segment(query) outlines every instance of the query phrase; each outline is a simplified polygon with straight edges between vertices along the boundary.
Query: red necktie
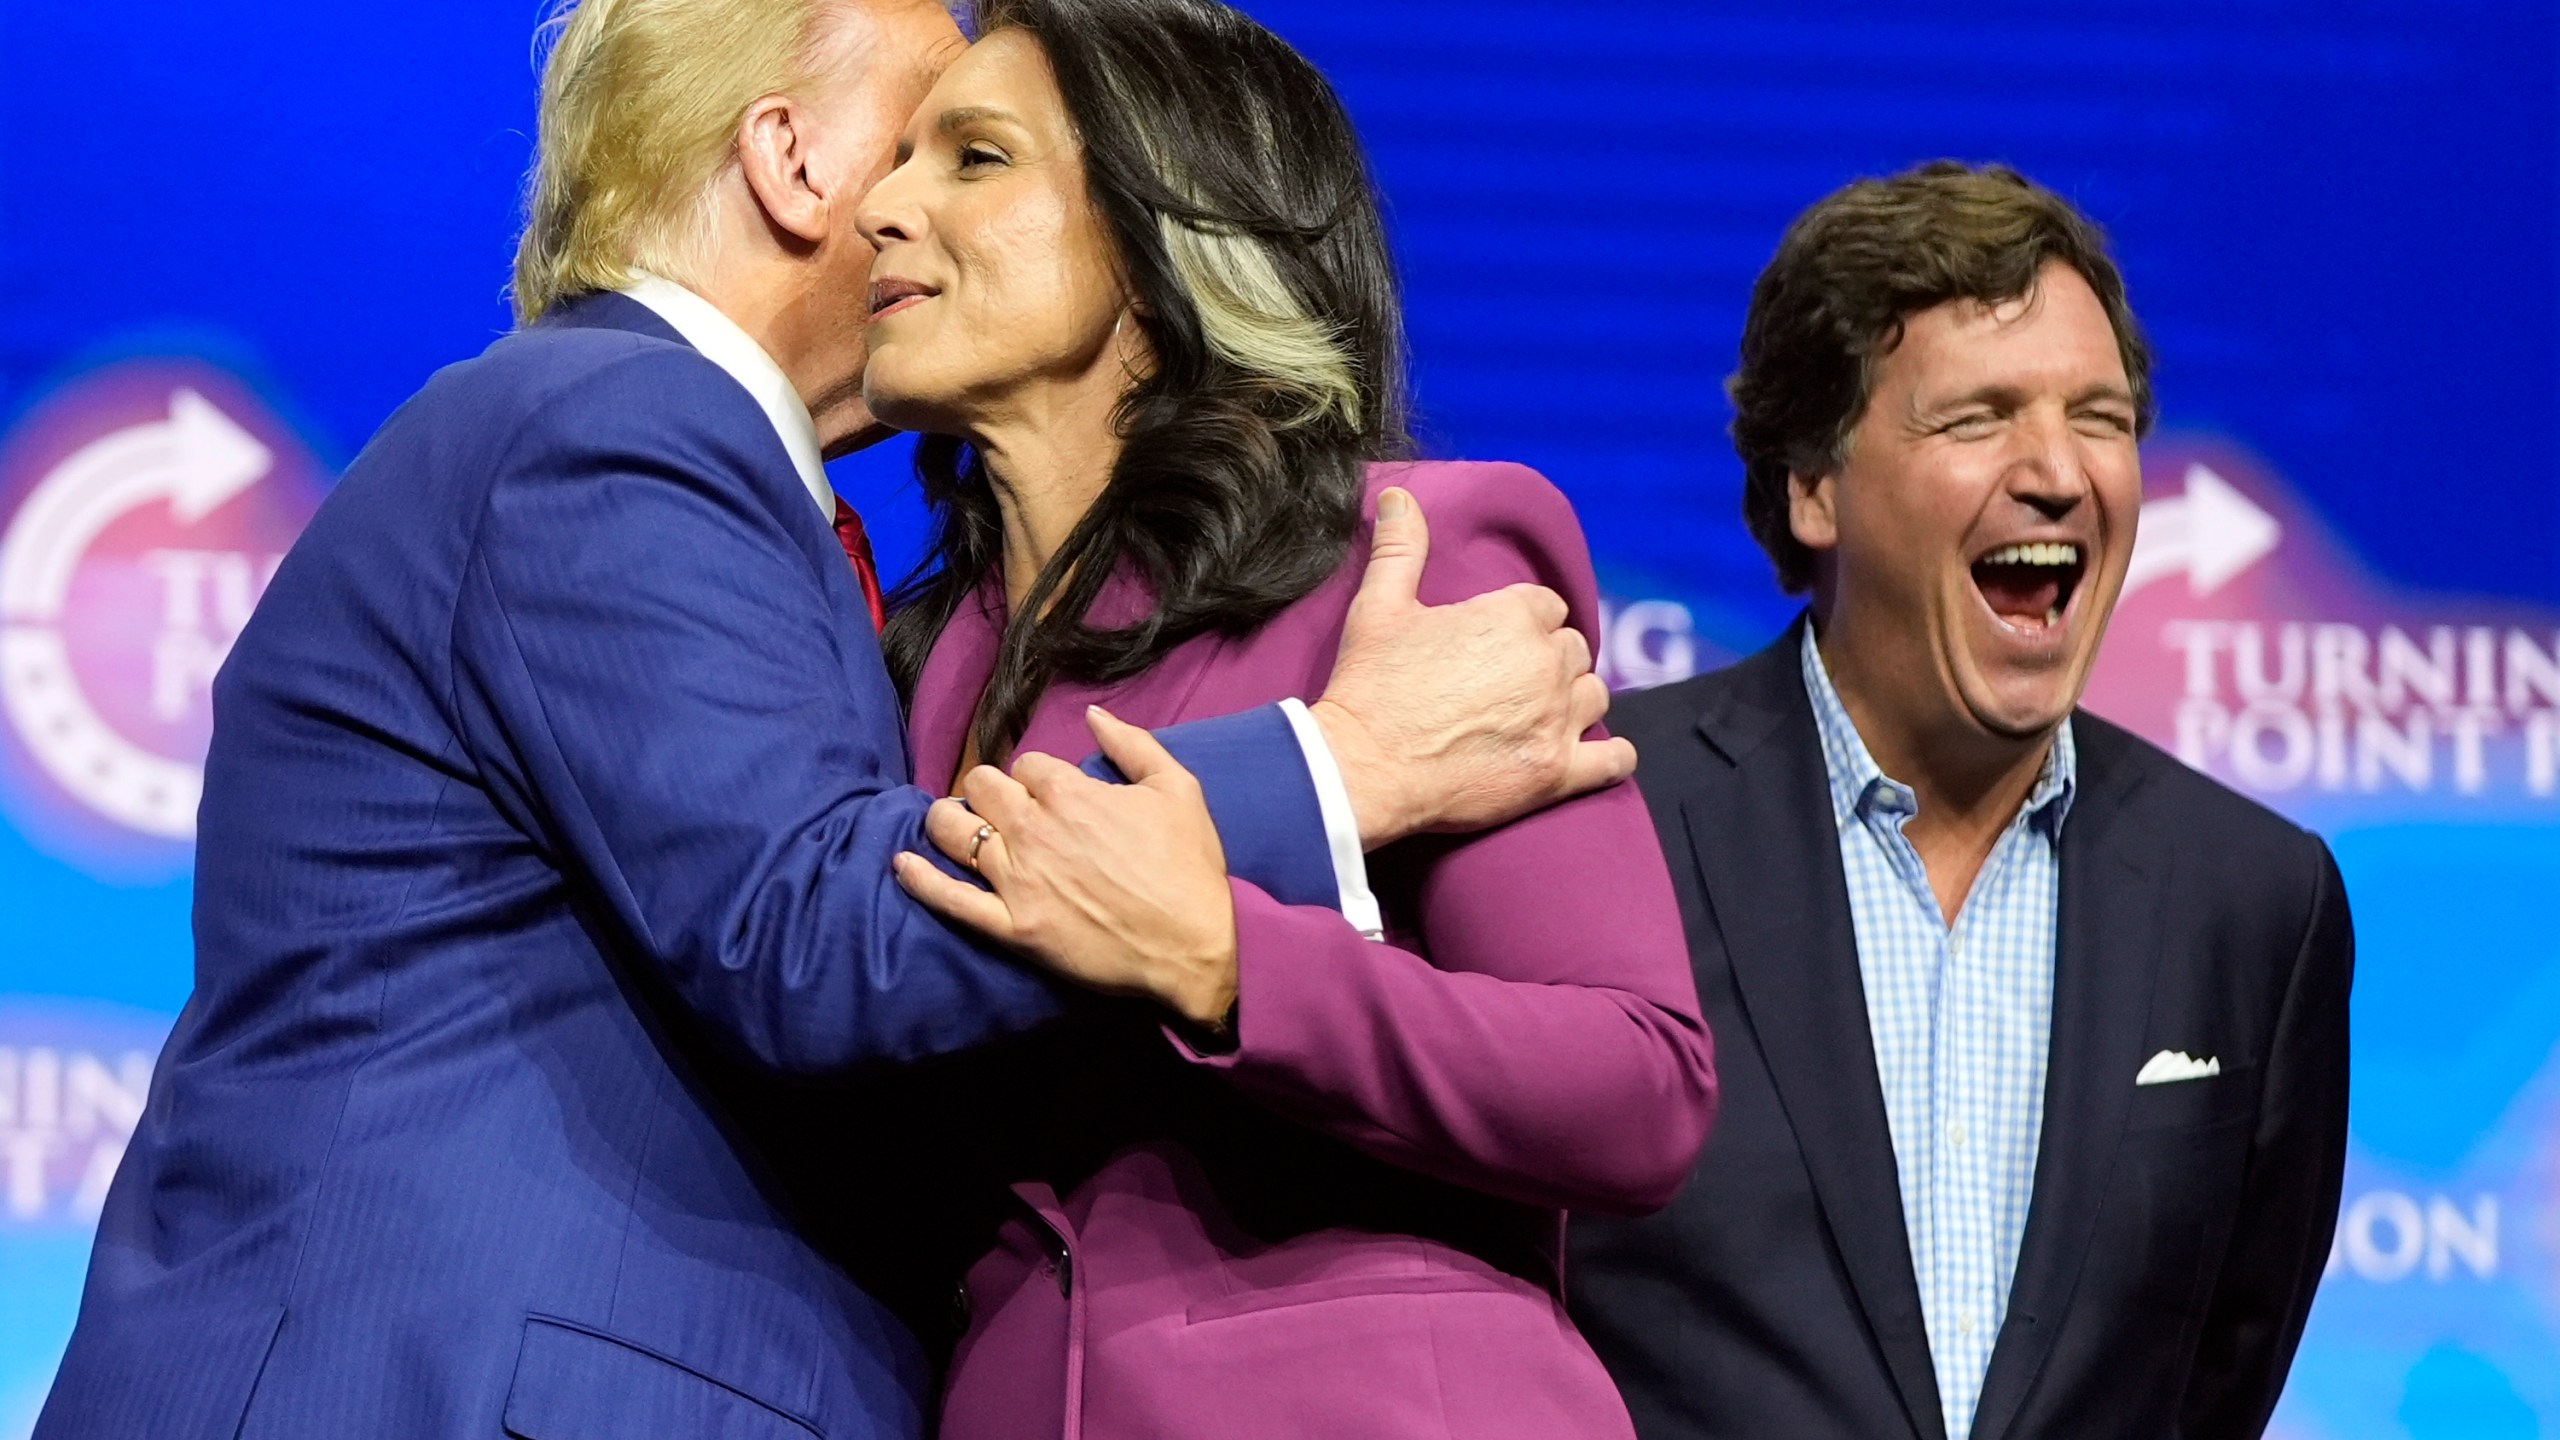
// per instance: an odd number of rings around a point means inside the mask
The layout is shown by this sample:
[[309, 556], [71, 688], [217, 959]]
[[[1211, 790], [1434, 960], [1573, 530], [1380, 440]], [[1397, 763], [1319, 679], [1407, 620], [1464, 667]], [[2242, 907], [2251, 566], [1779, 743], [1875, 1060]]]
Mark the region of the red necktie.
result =
[[834, 529], [859, 583], [875, 626], [875, 631], [885, 629], [886, 617], [883, 593], [874, 557], [859, 515], [839, 497], [836, 504]]

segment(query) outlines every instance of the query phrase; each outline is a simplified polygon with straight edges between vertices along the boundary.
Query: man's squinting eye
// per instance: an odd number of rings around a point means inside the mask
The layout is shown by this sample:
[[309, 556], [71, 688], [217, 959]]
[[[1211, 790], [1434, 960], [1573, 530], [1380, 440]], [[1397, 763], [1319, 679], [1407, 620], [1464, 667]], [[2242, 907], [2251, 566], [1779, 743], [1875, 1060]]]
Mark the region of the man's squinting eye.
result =
[[2127, 412], [2113, 408], [2098, 408], [2081, 411], [2078, 420], [2083, 426], [2111, 438], [2131, 435], [2135, 429], [2133, 417]]
[[1973, 410], [1953, 417], [1940, 427], [1942, 433], [1959, 439], [1980, 438], [1990, 435], [1996, 427], [1999, 417], [1989, 410]]

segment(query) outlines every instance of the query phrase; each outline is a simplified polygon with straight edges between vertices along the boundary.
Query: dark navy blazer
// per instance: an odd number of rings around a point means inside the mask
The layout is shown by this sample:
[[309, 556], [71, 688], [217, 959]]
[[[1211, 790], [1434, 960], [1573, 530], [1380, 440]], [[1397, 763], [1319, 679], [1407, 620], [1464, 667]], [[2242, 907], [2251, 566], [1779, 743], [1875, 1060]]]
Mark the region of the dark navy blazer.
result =
[[[853, 1192], [927, 1185], [932, 1177], [865, 1160], [860, 1077], [1038, 1023], [1061, 1003], [1044, 980], [939, 924], [893, 883], [889, 857], [918, 845], [928, 794], [910, 786], [900, 710], [850, 569], [767, 419], [742, 387], [632, 300], [594, 296], [438, 375], [368, 445], [291, 552], [218, 679], [196, 875], [197, 978], [106, 1206], [79, 1323], [37, 1434], [67, 1437], [732, 1437], [915, 1435], [931, 1398], [924, 1360], [905, 1325], [814, 1243], [789, 1189], [739, 1130], [772, 1095], [741, 1100], [734, 1076], [826, 1076], [804, 1125]], [[1209, 789], [1235, 871], [1306, 904], [1337, 892], [1313, 788], [1285, 717], [1268, 709], [1167, 734]]]
[[[2050, 1068], [2029, 1215], [1970, 1440], [2253, 1440], [2264, 1432], [2305, 1324], [2334, 1229], [2346, 1151], [2352, 924], [2338, 869], [2322, 841], [2117, 727], [2083, 712], [2072, 719], [2080, 785], [2062, 839]], [[1678, 889], [1704, 1012], [1715, 1035], [1723, 1107], [1682, 1195], [1661, 1214], [1633, 1220], [1575, 1217], [1571, 1311], [1619, 1383], [1643, 1440], [1947, 1440], [1902, 1211], [1824, 761], [1793, 628], [1780, 643], [1723, 671], [1619, 699], [1610, 720], [1644, 755], [1639, 778]], [[2219, 1059], [2213, 1078], [2141, 1086], [2146, 1060], [2166, 1049]]]

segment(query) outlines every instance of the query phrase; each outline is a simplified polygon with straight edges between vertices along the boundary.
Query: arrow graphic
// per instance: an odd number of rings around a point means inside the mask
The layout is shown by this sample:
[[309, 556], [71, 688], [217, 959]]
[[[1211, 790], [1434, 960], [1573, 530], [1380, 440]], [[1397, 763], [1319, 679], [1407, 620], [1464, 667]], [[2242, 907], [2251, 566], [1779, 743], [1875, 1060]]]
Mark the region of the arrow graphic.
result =
[[59, 616], [79, 561], [100, 533], [121, 516], [148, 503], [167, 502], [179, 523], [191, 525], [265, 476], [274, 460], [267, 448], [199, 394], [182, 388], [171, 396], [169, 420], [132, 426], [95, 440], [63, 461], [36, 486], [0, 544], [0, 618], [47, 621]]
[[179, 840], [191, 838], [203, 781], [199, 767], [150, 752], [123, 737], [97, 713], [80, 687], [65, 640], [53, 624], [63, 612], [73, 578], [92, 543], [116, 520], [143, 506], [164, 502], [180, 525], [192, 525], [266, 476], [274, 461], [268, 448], [197, 393], [182, 387], [171, 394], [169, 419], [131, 426], [95, 440], [66, 458], [37, 484], [0, 541], [0, 665], [0, 699], [36, 759], [58, 784], [108, 817], [141, 832]]
[[2282, 537], [2281, 523], [2207, 466], [2192, 463], [2186, 473], [2186, 493], [2147, 502], [2142, 508], [2137, 543], [2122, 590], [2125, 597], [2154, 582], [2185, 571], [2193, 597], [2208, 596], [2276, 549]]

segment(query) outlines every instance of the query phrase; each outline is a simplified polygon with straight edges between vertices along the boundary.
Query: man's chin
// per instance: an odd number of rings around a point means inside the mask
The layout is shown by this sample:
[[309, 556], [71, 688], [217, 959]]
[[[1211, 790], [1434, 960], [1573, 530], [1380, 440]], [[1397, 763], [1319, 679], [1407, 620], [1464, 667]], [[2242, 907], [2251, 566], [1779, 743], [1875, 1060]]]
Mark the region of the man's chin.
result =
[[1977, 695], [1969, 698], [1968, 707], [1976, 724], [1992, 738], [2019, 744], [2039, 743], [2051, 737], [2076, 709], [2080, 686], [2054, 687], [2039, 685], [2033, 694]]

